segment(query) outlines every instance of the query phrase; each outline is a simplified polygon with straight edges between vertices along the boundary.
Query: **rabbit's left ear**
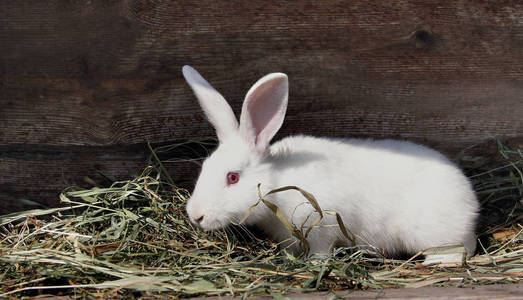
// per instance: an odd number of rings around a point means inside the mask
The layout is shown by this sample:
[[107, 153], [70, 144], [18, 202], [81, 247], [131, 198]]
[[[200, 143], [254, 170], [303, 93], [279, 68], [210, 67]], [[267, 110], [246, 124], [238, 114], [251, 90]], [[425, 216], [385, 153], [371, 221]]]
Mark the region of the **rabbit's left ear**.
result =
[[193, 68], [185, 65], [182, 70], [184, 76], [187, 82], [194, 92], [198, 100], [200, 105], [209, 121], [214, 127], [219, 141], [222, 142], [229, 137], [237, 134], [238, 130], [238, 122], [230, 106], [221, 94], [216, 90]]
[[258, 80], [249, 90], [243, 103], [240, 121], [240, 133], [249, 144], [253, 145], [258, 152], [264, 153], [267, 149], [271, 140], [280, 128], [284, 120], [288, 99], [288, 80], [287, 75], [280, 73], [271, 73]]

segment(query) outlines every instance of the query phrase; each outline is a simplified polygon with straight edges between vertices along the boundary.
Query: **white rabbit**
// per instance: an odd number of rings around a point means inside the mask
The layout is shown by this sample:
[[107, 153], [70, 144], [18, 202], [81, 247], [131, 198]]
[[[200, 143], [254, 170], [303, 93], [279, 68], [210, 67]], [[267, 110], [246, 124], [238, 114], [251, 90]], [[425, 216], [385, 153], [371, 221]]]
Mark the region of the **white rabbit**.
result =
[[[453, 244], [463, 244], [469, 257], [476, 249], [475, 227], [479, 208], [478, 202], [469, 182], [462, 172], [442, 154], [429, 148], [406, 141], [361, 139], [340, 139], [306, 136], [289, 136], [269, 146], [270, 141], [282, 125], [287, 106], [288, 92], [288, 79], [284, 73], [271, 73], [257, 81], [248, 92], [244, 101], [239, 124], [226, 100], [195, 70], [189, 66], [183, 66], [183, 75], [194, 92], [207, 118], [214, 127], [219, 141], [219, 146], [204, 162], [193, 193], [187, 205], [187, 212], [191, 221], [205, 230], [218, 229], [240, 221], [259, 199], [257, 186], [260, 182], [263, 193], [285, 186], [297, 186], [314, 195], [322, 209], [339, 213], [345, 225], [355, 235], [357, 245], [370, 245], [390, 255], [401, 253], [414, 253], [432, 247]], [[352, 243], [343, 236], [334, 216], [326, 214], [322, 221], [311, 230], [307, 240], [312, 254], [327, 255], [333, 246], [347, 246]], [[303, 222], [309, 226], [316, 217], [308, 217], [315, 209], [297, 191], [287, 191], [268, 195], [265, 199], [277, 205], [298, 228]], [[258, 225], [272, 240], [279, 241], [297, 241], [268, 207], [262, 204], [256, 206], [244, 223]]]

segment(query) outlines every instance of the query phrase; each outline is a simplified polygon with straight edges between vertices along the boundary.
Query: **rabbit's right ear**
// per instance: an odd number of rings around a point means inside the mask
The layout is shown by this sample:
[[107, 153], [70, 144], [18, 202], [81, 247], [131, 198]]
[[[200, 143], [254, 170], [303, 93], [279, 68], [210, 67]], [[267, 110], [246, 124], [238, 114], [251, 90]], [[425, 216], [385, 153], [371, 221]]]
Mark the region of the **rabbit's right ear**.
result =
[[193, 68], [187, 65], [182, 68], [183, 75], [198, 99], [200, 105], [210, 123], [212, 124], [216, 131], [217, 136], [220, 142], [224, 141], [228, 137], [238, 133], [238, 122], [230, 106], [221, 94], [217, 91]]
[[265, 153], [271, 140], [280, 128], [283, 122], [286, 111], [288, 98], [288, 80], [287, 75], [280, 73], [271, 73], [258, 80], [251, 88], [248, 92], [244, 101], [240, 118], [240, 133], [246, 141], [256, 149], [258, 153]]

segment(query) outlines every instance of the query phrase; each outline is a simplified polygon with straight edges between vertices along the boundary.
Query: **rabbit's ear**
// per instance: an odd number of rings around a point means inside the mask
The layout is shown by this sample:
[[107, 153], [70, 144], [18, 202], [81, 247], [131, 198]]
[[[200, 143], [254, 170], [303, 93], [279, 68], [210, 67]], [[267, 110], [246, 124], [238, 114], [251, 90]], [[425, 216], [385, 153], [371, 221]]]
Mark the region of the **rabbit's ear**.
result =
[[254, 146], [260, 153], [264, 153], [267, 149], [271, 140], [280, 128], [283, 122], [287, 106], [288, 98], [288, 79], [286, 75], [282, 73], [271, 73], [258, 80], [250, 89], [247, 94], [243, 104], [240, 120], [240, 132], [247, 142]]
[[182, 68], [183, 75], [195, 94], [198, 100], [200, 105], [209, 121], [215, 129], [218, 138], [221, 143], [224, 140], [228, 137], [238, 132], [238, 122], [230, 106], [221, 94], [217, 91], [193, 68], [187, 65]]

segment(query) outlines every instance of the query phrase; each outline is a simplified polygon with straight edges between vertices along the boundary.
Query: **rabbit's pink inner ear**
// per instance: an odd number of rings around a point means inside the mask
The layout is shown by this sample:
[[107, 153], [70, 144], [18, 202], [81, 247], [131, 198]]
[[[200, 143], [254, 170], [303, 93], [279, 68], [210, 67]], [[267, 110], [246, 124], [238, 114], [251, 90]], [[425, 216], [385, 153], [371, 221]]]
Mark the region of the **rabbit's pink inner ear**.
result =
[[280, 128], [283, 122], [287, 106], [288, 96], [288, 84], [287, 75], [280, 73], [272, 73], [259, 80], [249, 91], [243, 104], [240, 122], [240, 130], [242, 134], [247, 141], [255, 146], [258, 151], [265, 152], [271, 140]]
[[238, 122], [231, 108], [222, 95], [211, 86], [196, 70], [189, 66], [184, 66], [182, 70], [186, 80], [196, 96], [203, 111], [209, 121], [215, 129], [219, 141], [222, 142], [230, 136], [237, 134], [238, 128]]

